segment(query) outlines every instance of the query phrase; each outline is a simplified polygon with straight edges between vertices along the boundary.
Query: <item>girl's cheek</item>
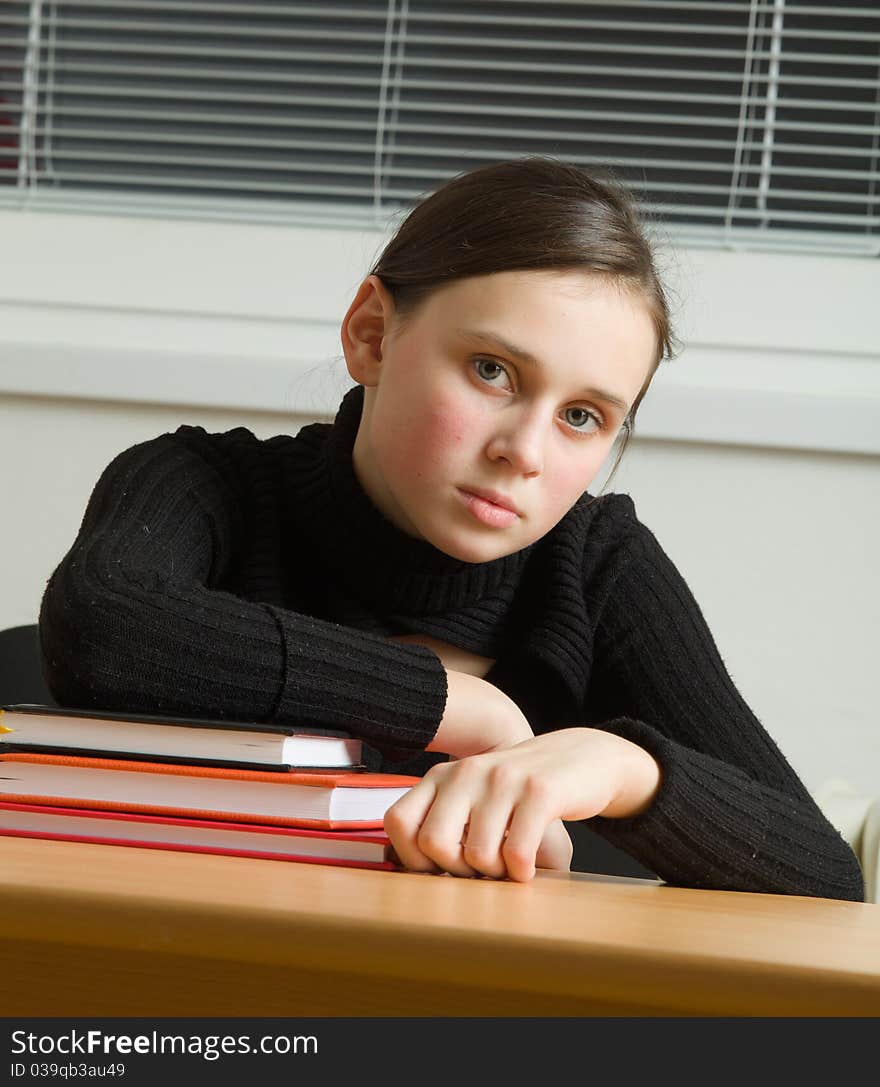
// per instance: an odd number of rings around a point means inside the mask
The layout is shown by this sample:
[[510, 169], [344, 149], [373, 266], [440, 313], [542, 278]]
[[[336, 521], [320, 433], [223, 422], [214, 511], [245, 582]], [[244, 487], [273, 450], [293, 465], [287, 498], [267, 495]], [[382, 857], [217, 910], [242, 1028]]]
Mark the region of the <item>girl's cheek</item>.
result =
[[405, 421], [399, 413], [397, 418], [391, 419], [382, 431], [383, 460], [387, 468], [391, 468], [399, 479], [408, 478], [418, 481], [432, 475], [448, 461], [450, 451], [460, 444], [463, 432], [462, 422], [451, 412], [436, 406], [411, 415]]
[[552, 475], [552, 481], [548, 481], [548, 497], [554, 505], [570, 507], [584, 491], [588, 489], [601, 465], [601, 456], [595, 455], [590, 458], [568, 457], [555, 463]]
[[429, 459], [436, 462], [442, 461], [447, 453], [461, 447], [469, 433], [473, 433], [473, 421], [461, 410], [461, 405], [441, 402], [435, 405], [424, 420], [424, 426], [421, 431], [424, 455]]

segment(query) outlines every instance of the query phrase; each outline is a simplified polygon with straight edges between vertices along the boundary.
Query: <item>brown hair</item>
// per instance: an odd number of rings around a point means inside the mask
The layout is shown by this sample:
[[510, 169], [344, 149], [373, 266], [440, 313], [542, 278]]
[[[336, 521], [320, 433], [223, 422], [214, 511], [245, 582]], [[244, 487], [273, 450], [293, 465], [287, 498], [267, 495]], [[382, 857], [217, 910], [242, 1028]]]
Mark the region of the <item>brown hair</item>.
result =
[[403, 323], [433, 291], [456, 280], [510, 270], [545, 269], [585, 269], [613, 279], [625, 289], [638, 293], [646, 301], [656, 332], [656, 357], [647, 379], [620, 429], [624, 436], [607, 483], [615, 472], [634, 428], [635, 415], [660, 362], [673, 355], [673, 339], [666, 296], [655, 266], [652, 250], [632, 197], [609, 173], [592, 173], [571, 164], [545, 157], [529, 157], [485, 166], [457, 176], [412, 208], [370, 271], [380, 278], [393, 299], [399, 320]]

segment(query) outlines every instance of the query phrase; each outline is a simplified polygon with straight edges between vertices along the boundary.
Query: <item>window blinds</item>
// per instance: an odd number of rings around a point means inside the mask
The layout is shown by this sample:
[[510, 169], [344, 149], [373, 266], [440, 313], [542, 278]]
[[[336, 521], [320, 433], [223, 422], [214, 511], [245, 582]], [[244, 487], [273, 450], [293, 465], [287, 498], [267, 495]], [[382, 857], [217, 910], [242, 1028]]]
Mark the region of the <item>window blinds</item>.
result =
[[100, 0], [78, 3], [34, 1], [0, 4], [0, 205], [286, 222], [385, 225], [391, 216], [460, 171], [511, 157], [543, 153], [583, 165], [611, 166], [651, 214], [677, 236], [696, 243], [877, 255], [880, 251], [880, 4], [865, 2], [640, 0], [594, 3], [584, 0], [343, 0], [261, 3]]

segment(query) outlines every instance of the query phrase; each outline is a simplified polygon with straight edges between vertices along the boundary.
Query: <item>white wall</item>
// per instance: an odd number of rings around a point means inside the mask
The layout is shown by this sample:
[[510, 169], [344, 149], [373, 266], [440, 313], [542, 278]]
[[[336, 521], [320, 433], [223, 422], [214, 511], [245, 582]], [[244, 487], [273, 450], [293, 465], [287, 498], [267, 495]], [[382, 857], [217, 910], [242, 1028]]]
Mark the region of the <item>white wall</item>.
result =
[[643, 441], [627, 452], [613, 488], [632, 494], [641, 519], [650, 526], [684, 575], [703, 610], [725, 662], [744, 696], [812, 789], [830, 777], [841, 776], [873, 795], [880, 792], [880, 707], [875, 693], [880, 624], [880, 579], [877, 560], [879, 475], [877, 458], [818, 453]]
[[[880, 336], [876, 314], [880, 293], [880, 262], [684, 250], [673, 268], [685, 354], [662, 370], [640, 416], [641, 437], [632, 443], [612, 487], [633, 495], [638, 511], [682, 570], [704, 611], [728, 666], [750, 704], [811, 787], [837, 775], [874, 794], [880, 787], [880, 717], [874, 688], [880, 609], [877, 563], [880, 432]], [[104, 465], [122, 448], [186, 422], [218, 430], [242, 424], [267, 437], [329, 413], [349, 383], [338, 361], [338, 319], [383, 239], [374, 233], [0, 212], [0, 493], [3, 515], [0, 627], [35, 621], [45, 580], [73, 539], [91, 488]]]

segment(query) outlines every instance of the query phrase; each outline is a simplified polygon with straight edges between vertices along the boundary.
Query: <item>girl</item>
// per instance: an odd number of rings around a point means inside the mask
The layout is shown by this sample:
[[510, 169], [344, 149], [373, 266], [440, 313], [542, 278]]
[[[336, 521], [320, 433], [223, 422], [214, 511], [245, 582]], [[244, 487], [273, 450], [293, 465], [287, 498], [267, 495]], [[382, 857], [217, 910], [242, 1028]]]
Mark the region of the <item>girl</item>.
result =
[[667, 308], [650, 249], [629, 199], [614, 185], [552, 160], [527, 159], [486, 167], [454, 179], [413, 210], [361, 285], [341, 323], [342, 347], [354, 387], [344, 398], [334, 421], [261, 442], [243, 427], [221, 435], [186, 426], [121, 453], [98, 481], [74, 545], [48, 583], [39, 618], [45, 673], [54, 697], [66, 705], [303, 723], [352, 730], [383, 755], [375, 767], [425, 775], [387, 814], [386, 827], [401, 862], [410, 870], [530, 880], [537, 867], [568, 869], [572, 849], [561, 820], [581, 820], [672, 885], [862, 899], [862, 878], [855, 855], [828, 822], [737, 691], [687, 586], [625, 495], [593, 496], [586, 491], [620, 434], [625, 444], [643, 395], [672, 342]]

